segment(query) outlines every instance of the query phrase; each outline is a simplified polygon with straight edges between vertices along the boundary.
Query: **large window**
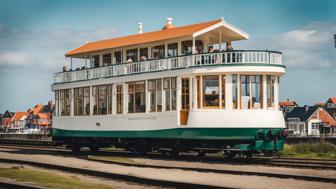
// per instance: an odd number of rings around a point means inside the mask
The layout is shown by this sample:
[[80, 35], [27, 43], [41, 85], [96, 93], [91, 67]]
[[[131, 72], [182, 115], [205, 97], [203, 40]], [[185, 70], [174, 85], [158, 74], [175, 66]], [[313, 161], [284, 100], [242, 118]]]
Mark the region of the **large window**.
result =
[[152, 47], [152, 56], [154, 59], [158, 59], [166, 57], [165, 56], [165, 46], [163, 45], [158, 45], [160, 46], [156, 46]]
[[250, 77], [245, 75], [240, 75], [240, 99], [241, 109], [247, 109], [249, 108], [250, 98]]
[[203, 95], [203, 108], [214, 108], [219, 107], [219, 76], [203, 76], [202, 79], [203, 91], [202, 89]]
[[263, 107], [262, 104], [262, 76], [258, 76], [258, 75], [256, 76], [249, 76], [251, 77], [251, 81], [252, 97], [251, 105], [253, 109], [254, 108], [259, 109]]
[[178, 55], [178, 44], [176, 43], [171, 43], [173, 44], [168, 44], [168, 57], [173, 57]]
[[112, 100], [113, 93], [113, 89], [112, 86], [114, 85], [108, 85], [108, 95], [107, 93], [108, 97], [108, 114], [112, 114], [112, 112], [113, 104], [112, 106], [113, 100], [112, 102], [113, 98]]
[[171, 78], [171, 110], [176, 110], [176, 78], [174, 77], [175, 78]]
[[109, 52], [108, 54], [104, 54], [103, 57], [103, 64], [104, 66], [111, 65], [112, 62], [111, 55]]
[[129, 83], [128, 86], [128, 112], [131, 113], [141, 112], [145, 112], [146, 108], [145, 88], [145, 82], [142, 81], [142, 82]]
[[170, 93], [172, 93], [172, 89], [171, 80], [173, 78], [164, 78], [163, 81], [163, 88], [165, 96], [166, 110], [167, 111], [173, 110], [172, 109], [172, 97], [171, 99], [172, 94]]
[[128, 62], [138, 61], [138, 49], [131, 49], [126, 51], [127, 61]]
[[59, 108], [59, 92], [57, 89], [55, 92], [55, 99], [56, 111], [54, 111], [54, 115], [59, 116], [58, 110]]
[[262, 76], [256, 75], [248, 76], [250, 75], [241, 75], [240, 77], [240, 81], [241, 107], [242, 109], [253, 108], [259, 109], [262, 108]]
[[89, 97], [90, 92], [90, 88], [89, 87], [85, 87], [83, 88], [75, 88], [74, 91], [74, 115], [77, 116], [90, 115], [90, 95]]
[[148, 58], [148, 48], [141, 48], [140, 51], [140, 60], [143, 61], [147, 60]]
[[[182, 54], [191, 54], [192, 52], [192, 40], [187, 40], [189, 41], [182, 41], [181, 46], [182, 44]], [[195, 49], [197, 52], [198, 53], [204, 52], [203, 51], [203, 45], [202, 41], [198, 40], [195, 41], [195, 47], [196, 45]]]
[[66, 89], [64, 90], [60, 90], [60, 94], [59, 109], [60, 112], [59, 115], [64, 116], [70, 116], [71, 108], [71, 94], [70, 89]]
[[93, 58], [93, 66], [95, 67], [99, 67], [99, 64], [100, 60], [99, 55], [94, 55]]
[[161, 112], [162, 110], [162, 79], [158, 79], [156, 80], [149, 80], [148, 83], [148, 89], [150, 100], [150, 112]]
[[189, 88], [190, 88], [189, 86], [189, 82], [190, 82], [189, 78], [182, 78], [181, 81], [182, 86], [181, 95], [181, 110], [189, 110], [190, 99], [189, 97], [190, 93]]
[[225, 93], [226, 95], [225, 90], [225, 77], [226, 79], [225, 75], [221, 75], [221, 92], [222, 90], [221, 94], [221, 98], [220, 96], [222, 107], [224, 109], [226, 104], [225, 103]]
[[232, 95], [233, 109], [237, 109], [238, 107], [238, 76], [236, 75], [232, 75]]
[[93, 86], [92, 89], [92, 94], [94, 98], [93, 111], [93, 115], [106, 115], [107, 113], [107, 91], [108, 85], [100, 85], [98, 86]]
[[196, 86], [197, 94], [197, 108], [199, 108], [200, 110], [201, 106], [201, 76], [196, 76], [196, 84], [197, 88]]
[[121, 64], [122, 62], [122, 51], [117, 51], [115, 52], [114, 53], [114, 63], [117, 64]]
[[116, 88], [116, 106], [117, 114], [122, 114], [123, 112], [123, 85], [117, 85]]
[[266, 80], [267, 84], [267, 106], [270, 107], [274, 107], [274, 83], [275, 77], [273, 76], [267, 76], [267, 82]]

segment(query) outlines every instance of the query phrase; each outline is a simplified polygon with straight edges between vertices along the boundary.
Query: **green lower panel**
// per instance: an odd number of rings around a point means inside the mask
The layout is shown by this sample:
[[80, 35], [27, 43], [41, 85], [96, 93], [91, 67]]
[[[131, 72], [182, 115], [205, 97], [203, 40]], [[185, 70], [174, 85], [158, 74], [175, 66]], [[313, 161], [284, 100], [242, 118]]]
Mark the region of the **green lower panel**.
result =
[[273, 141], [275, 140], [269, 141], [261, 140], [257, 140], [255, 141], [255, 145], [245, 144], [240, 144], [235, 146], [235, 148], [243, 150], [277, 150], [283, 150], [284, 145], [284, 141], [282, 138], [281, 140]]
[[[268, 130], [267, 128], [186, 128], [181, 127], [181, 128], [166, 129], [160, 130], [147, 130], [135, 131], [98, 131], [76, 130], [66, 130], [54, 128], [53, 131], [53, 136], [56, 137], [107, 137], [130, 138], [163, 138], [186, 139], [192, 139], [215, 140], [255, 140], [256, 133], [261, 132]], [[276, 128], [278, 129], [273, 129], [273, 133], [277, 133], [280, 132], [281, 128]]]

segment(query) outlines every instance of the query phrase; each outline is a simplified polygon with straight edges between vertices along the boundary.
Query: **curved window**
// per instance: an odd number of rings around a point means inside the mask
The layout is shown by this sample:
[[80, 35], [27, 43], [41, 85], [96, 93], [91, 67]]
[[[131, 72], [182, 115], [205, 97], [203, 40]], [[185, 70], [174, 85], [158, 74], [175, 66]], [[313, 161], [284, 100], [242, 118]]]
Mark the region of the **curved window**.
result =
[[274, 107], [275, 103], [274, 105], [274, 83], [275, 77], [273, 76], [267, 76], [267, 106], [270, 107]]
[[219, 107], [219, 76], [204, 76], [202, 77], [203, 91], [203, 107], [206, 108], [214, 108]]
[[240, 94], [241, 108], [244, 109], [252, 109], [250, 108], [258, 109], [262, 108], [262, 76], [258, 75], [240, 75]]

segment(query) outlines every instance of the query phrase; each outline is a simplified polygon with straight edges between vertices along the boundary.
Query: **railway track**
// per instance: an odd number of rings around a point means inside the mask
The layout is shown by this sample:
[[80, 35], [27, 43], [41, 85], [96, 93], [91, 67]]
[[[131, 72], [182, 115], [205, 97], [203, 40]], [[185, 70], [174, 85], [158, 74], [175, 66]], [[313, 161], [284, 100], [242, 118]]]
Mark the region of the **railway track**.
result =
[[[136, 183], [143, 185], [152, 186], [166, 187], [189, 188], [229, 188], [209, 185], [205, 185], [185, 182], [179, 182], [167, 180], [153, 179], [145, 177], [141, 177], [133, 175], [105, 172], [83, 168], [76, 168], [67, 166], [31, 161], [0, 158], [0, 162], [7, 163], [20, 164], [24, 164], [42, 168], [45, 168], [53, 170], [58, 170], [71, 173], [80, 174], [98, 177], [117, 180]], [[281, 179], [292, 179], [312, 182], [329, 183], [336, 184], [336, 178], [330, 177], [315, 176], [294, 174], [288, 174], [272, 172], [268, 172], [240, 170], [217, 168], [202, 168], [194, 166], [171, 166], [167, 161], [167, 165], [142, 164], [138, 163], [129, 163], [113, 161], [109, 161], [99, 160], [100, 162], [104, 163], [115, 164], [123, 166], [127, 169], [127, 167], [152, 168], [153, 169], [177, 169], [185, 171], [201, 172], [206, 173], [228, 174], [232, 175], [236, 175], [257, 176]], [[42, 150], [48, 150], [54, 153], [66, 153], [72, 156], [77, 157], [68, 150], [64, 149], [58, 149], [39, 146], [21, 147], [9, 146], [7, 147], [28, 149], [35, 148]], [[88, 155], [84, 151], [80, 158], [83, 159], [83, 154]], [[287, 159], [288, 161], [297, 161], [299, 160]], [[249, 163], [242, 163], [238, 165], [251, 164]], [[93, 160], [89, 158], [89, 160], [93, 161], [99, 161], [98, 160]], [[286, 159], [280, 159], [285, 161]], [[330, 163], [328, 160], [326, 163]]]
[[[283, 167], [293, 168], [308, 169], [336, 170], [336, 160], [307, 159], [287, 158], [268, 158], [256, 156], [251, 159], [238, 159], [228, 160], [221, 157], [211, 157], [197, 158], [193, 156], [187, 155], [184, 154], [177, 159], [183, 161], [204, 162], [218, 163], [222, 163], [231, 162], [238, 163], [243, 165], [250, 164], [262, 165], [266, 166]], [[9, 144], [7, 144], [0, 147], [10, 148], [31, 149], [48, 151], [54, 153], [61, 153], [72, 156], [84, 156], [92, 154], [88, 151], [84, 151], [79, 154], [74, 154], [70, 151], [65, 148], [56, 148], [49, 145], [29, 145], [24, 144], [20, 146]], [[97, 153], [98, 155], [109, 156], [131, 157], [140, 157], [133, 153], [122, 151], [101, 150], [101, 151]], [[155, 159], [168, 160], [172, 160], [175, 158], [164, 156], [164, 155], [152, 153], [147, 155], [147, 157]]]
[[163, 180], [145, 177], [138, 176], [127, 174], [113, 173], [109, 172], [105, 172], [94, 170], [82, 168], [78, 168], [61, 165], [57, 165], [55, 164], [38, 162], [34, 161], [20, 160], [12, 159], [0, 158], [0, 162], [4, 163], [19, 164], [23, 164], [37, 167], [41, 168], [45, 168], [53, 170], [57, 170], [71, 173], [80, 174], [97, 177], [124, 181], [142, 184], [143, 185], [157, 186], [162, 187], [185, 188], [193, 188], [228, 189], [235, 189], [231, 187], [218, 186], [194, 183], [183, 182], [168, 180]]
[[94, 161], [106, 163], [115, 164], [126, 166], [131, 166], [145, 168], [169, 169], [179, 169], [188, 171], [205, 172], [210, 172], [223, 174], [242, 175], [257, 176], [261, 176], [277, 178], [290, 179], [288, 178], [299, 180], [314, 181], [321, 182], [336, 183], [336, 178], [319, 177], [311, 176], [296, 175], [290, 174], [271, 173], [267, 172], [247, 171], [232, 170], [224, 169], [203, 168], [195, 167], [170, 166], [161, 165], [145, 164], [135, 163], [119, 162], [119, 161], [101, 160], [93, 159], [89, 157], [87, 158], [91, 161]]

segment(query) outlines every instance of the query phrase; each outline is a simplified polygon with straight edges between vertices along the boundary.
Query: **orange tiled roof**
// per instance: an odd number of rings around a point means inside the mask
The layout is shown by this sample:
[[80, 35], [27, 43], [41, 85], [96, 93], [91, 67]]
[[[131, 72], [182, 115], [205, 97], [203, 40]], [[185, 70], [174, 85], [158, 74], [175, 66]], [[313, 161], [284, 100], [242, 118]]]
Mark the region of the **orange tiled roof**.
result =
[[319, 102], [314, 104], [316, 105], [314, 106], [323, 107], [325, 103], [323, 102]]
[[27, 112], [16, 112], [13, 117], [12, 120], [13, 121], [18, 121], [24, 116], [28, 114]]
[[39, 118], [42, 118], [40, 119], [45, 118], [47, 119], [48, 118], [47, 114], [43, 113], [38, 113]]
[[283, 101], [278, 103], [280, 104], [278, 105], [283, 106], [296, 106], [296, 103], [293, 101]]
[[93, 42], [88, 43], [70, 51], [66, 53], [65, 57], [66, 56], [76, 55], [84, 53], [96, 51], [100, 50], [126, 46], [147, 43], [157, 41], [177, 38], [191, 36], [195, 32], [199, 31], [217, 23], [222, 20], [214, 20], [212, 21], [206, 22], [190, 25], [178, 27], [162, 30], [137, 34], [121, 37], [104, 40]]
[[321, 121], [325, 123], [329, 126], [336, 126], [336, 120], [332, 118], [330, 114], [324, 110], [322, 108], [319, 113], [319, 117]]
[[40, 112], [43, 107], [43, 105], [42, 104], [38, 104], [29, 112], [33, 112], [31, 113], [36, 114]]
[[330, 100], [332, 103], [336, 104], [336, 97], [331, 97]]

